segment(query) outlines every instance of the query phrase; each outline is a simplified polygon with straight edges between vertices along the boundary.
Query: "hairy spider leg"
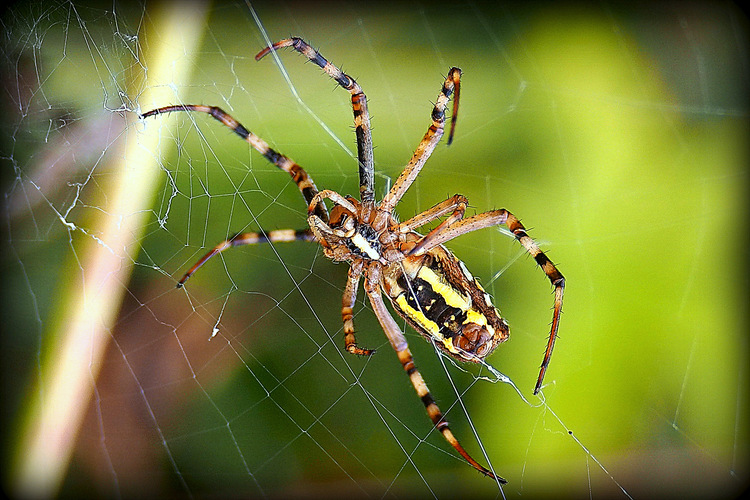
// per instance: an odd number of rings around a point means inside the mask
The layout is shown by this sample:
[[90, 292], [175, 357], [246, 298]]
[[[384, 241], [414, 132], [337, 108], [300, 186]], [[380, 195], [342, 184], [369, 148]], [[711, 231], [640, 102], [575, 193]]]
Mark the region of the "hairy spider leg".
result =
[[381, 277], [380, 268], [376, 265], [370, 265], [365, 276], [365, 290], [370, 300], [373, 310], [381, 325], [391, 345], [396, 352], [399, 360], [424, 406], [433, 424], [441, 433], [444, 438], [470, 465], [483, 474], [503, 484], [507, 481], [481, 465], [465, 450], [452, 432], [448, 422], [437, 405], [420, 373], [415, 365], [405, 337], [386, 307], [382, 298], [380, 283]]
[[[453, 209], [452, 213], [443, 221], [437, 226], [421, 238], [413, 248], [408, 253], [409, 255], [416, 254], [421, 254], [423, 248], [428, 250], [436, 245], [430, 245], [431, 240], [446, 230], [457, 222], [463, 219], [468, 204], [468, 200], [465, 196], [457, 194], [432, 208], [421, 214], [424, 217], [432, 217], [430, 211], [443, 212], [449, 208]], [[416, 226], [406, 226], [409, 227], [418, 227]], [[399, 227], [403, 231], [404, 228]]]
[[358, 347], [356, 342], [354, 322], [353, 321], [353, 307], [356, 302], [358, 288], [363, 266], [363, 260], [358, 260], [352, 264], [348, 272], [348, 276], [346, 285], [342, 300], [342, 318], [344, 327], [345, 347], [346, 351], [352, 354], [367, 356], [374, 354], [376, 350]]
[[239, 233], [220, 243], [213, 248], [194, 264], [177, 283], [177, 288], [182, 287], [187, 280], [201, 267], [210, 259], [216, 255], [231, 247], [266, 243], [270, 243], [300, 241], [315, 241], [315, 237], [310, 229], [303, 230], [283, 229], [264, 232], [259, 232]]
[[[447, 145], [451, 145], [453, 139], [457, 121], [460, 92], [460, 85], [461, 69], [454, 67], [449, 72], [448, 79], [452, 80], [453, 90], [454, 95], [453, 102], [453, 106], [451, 118], [451, 127], [447, 141]], [[447, 92], [448, 90], [444, 84], [443, 92]]]
[[[251, 132], [230, 115], [218, 107], [202, 105], [183, 104], [181, 105], [172, 105], [159, 108], [144, 113], [141, 117], [145, 119], [151, 116], [176, 112], [198, 112], [208, 114], [229, 128], [247, 142], [270, 162], [290, 175], [300, 190], [305, 200], [308, 205], [319, 191], [312, 179], [302, 167], [286, 156], [274, 150], [262, 139]], [[328, 214], [324, 204], [318, 204], [316, 208], [315, 214], [327, 223]]]
[[429, 209], [414, 216], [398, 225], [398, 232], [403, 234], [408, 233], [443, 216], [455, 211], [460, 202], [469, 202], [463, 195], [455, 195], [455, 196], [437, 204]]
[[271, 52], [286, 47], [291, 47], [299, 53], [305, 56], [335, 80], [339, 85], [350, 93], [354, 119], [358, 155], [360, 186], [360, 198], [363, 203], [374, 203], [374, 166], [373, 147], [369, 113], [367, 107], [367, 99], [362, 89], [355, 80], [323, 57], [318, 51], [314, 49], [298, 36], [287, 39], [281, 40], [262, 50], [256, 55], [254, 59], [259, 60]]
[[[391, 189], [383, 199], [378, 207], [378, 212], [390, 214], [419, 174], [422, 168], [436, 147], [444, 133], [445, 111], [451, 96], [459, 87], [461, 71], [458, 67], [451, 68], [438, 96], [432, 112], [432, 123], [424, 136], [406, 167], [399, 176]], [[457, 116], [459, 101], [459, 95], [457, 91], [454, 99], [451, 131], [449, 141], [451, 141]]]
[[551, 357], [554, 346], [558, 333], [560, 319], [561, 317], [565, 279], [553, 263], [526, 232], [526, 230], [519, 220], [511, 213], [506, 211], [507, 217], [506, 225], [521, 244], [534, 259], [548, 277], [554, 289], [554, 293], [555, 297], [553, 309], [553, 318], [549, 337], [539, 375], [534, 390], [535, 395], [540, 391]]

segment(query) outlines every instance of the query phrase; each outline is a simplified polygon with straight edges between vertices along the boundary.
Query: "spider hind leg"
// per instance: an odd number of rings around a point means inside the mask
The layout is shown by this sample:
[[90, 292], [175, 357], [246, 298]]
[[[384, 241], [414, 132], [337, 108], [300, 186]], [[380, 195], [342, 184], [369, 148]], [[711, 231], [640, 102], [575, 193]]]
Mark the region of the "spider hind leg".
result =
[[352, 354], [365, 356], [369, 356], [375, 353], [375, 350], [363, 348], [357, 346], [353, 318], [353, 307], [356, 301], [359, 282], [361, 275], [362, 265], [352, 265], [349, 270], [346, 286], [342, 301], [342, 317], [346, 351]]
[[178, 282], [176, 287], [180, 289], [190, 277], [211, 258], [229, 248], [236, 246], [252, 245], [256, 244], [298, 241], [315, 241], [315, 237], [309, 229], [301, 230], [284, 229], [265, 232], [261, 232], [239, 233], [223, 241], [218, 244], [196, 262], [183, 276]]
[[435, 427], [439, 430], [446, 441], [474, 468], [483, 474], [504, 485], [507, 481], [480, 464], [466, 451], [452, 432], [448, 423], [431, 395], [426, 383], [415, 365], [405, 337], [384, 304], [381, 293], [380, 286], [381, 275], [378, 267], [372, 265], [365, 276], [365, 289], [375, 314], [409, 378]]

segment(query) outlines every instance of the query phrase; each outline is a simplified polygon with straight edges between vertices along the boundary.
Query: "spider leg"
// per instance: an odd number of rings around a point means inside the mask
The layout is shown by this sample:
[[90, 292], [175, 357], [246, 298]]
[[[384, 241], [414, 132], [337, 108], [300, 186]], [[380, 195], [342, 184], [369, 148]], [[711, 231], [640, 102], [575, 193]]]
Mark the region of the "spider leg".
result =
[[399, 225], [399, 230], [403, 233], [410, 232], [415, 228], [445, 215], [452, 210], [451, 215], [419, 240], [416, 244], [408, 243], [412, 248], [402, 248], [408, 255], [421, 253], [422, 248], [427, 247], [432, 249], [431, 241], [457, 222], [463, 219], [468, 203], [467, 198], [462, 195], [457, 194], [407, 221]]
[[367, 99], [361, 87], [352, 77], [342, 72], [339, 68], [328, 61], [317, 51], [299, 37], [294, 37], [287, 39], [281, 40], [262, 50], [254, 57], [259, 60], [271, 52], [284, 47], [291, 47], [314, 63], [335, 80], [339, 85], [350, 93], [353, 111], [357, 144], [360, 182], [360, 198], [363, 203], [370, 203], [374, 201], [374, 170], [373, 147], [369, 114], [367, 107]]
[[[152, 116], [180, 111], [187, 112], [200, 112], [208, 114], [232, 130], [266, 158], [270, 162], [289, 174], [297, 185], [306, 201], [308, 206], [318, 191], [312, 179], [302, 167], [294, 162], [286, 156], [275, 151], [262, 139], [248, 130], [230, 115], [218, 107], [212, 106], [186, 104], [166, 106], [146, 112], [140, 117], [145, 119]], [[325, 206], [321, 205], [316, 211], [316, 215], [327, 222], [328, 218]]]
[[308, 215], [314, 215], [316, 208], [320, 205], [324, 199], [330, 199], [336, 204], [341, 206], [351, 213], [353, 215], [357, 213], [356, 207], [342, 195], [332, 190], [323, 190], [316, 194], [310, 202], [308, 206]]
[[455, 92], [451, 130], [448, 141], [449, 145], [452, 140], [455, 123], [457, 116], [459, 97], [459, 90], [461, 71], [458, 67], [451, 68], [440, 92], [432, 113], [432, 122], [408, 164], [399, 176], [391, 189], [383, 199], [378, 208], [379, 212], [391, 213], [397, 204], [414, 181], [440, 140], [444, 132], [445, 112], [450, 96]]
[[391, 345], [395, 351], [415, 390], [423, 403], [430, 418], [434, 425], [441, 433], [446, 441], [475, 469], [503, 484], [507, 481], [481, 465], [469, 455], [452, 432], [448, 423], [433, 398], [423, 378], [415, 365], [405, 337], [384, 304], [380, 289], [380, 268], [376, 264], [369, 267], [365, 276], [365, 289], [375, 313]]
[[375, 350], [357, 347], [355, 336], [355, 331], [353, 319], [353, 307], [356, 301], [359, 282], [362, 271], [362, 266], [363, 260], [353, 262], [349, 270], [347, 282], [342, 301], [342, 318], [344, 326], [345, 348], [348, 353], [359, 355], [371, 355], [375, 353]]
[[300, 230], [285, 229], [266, 232], [239, 233], [220, 243], [213, 248], [194, 264], [180, 280], [176, 285], [178, 288], [183, 286], [186, 281], [201, 267], [210, 259], [216, 255], [231, 247], [264, 243], [269, 243], [299, 241], [315, 241], [315, 237], [310, 229]]
[[456, 222], [438, 232], [432, 231], [415, 246], [411, 253], [416, 254], [423, 253], [434, 247], [459, 236], [476, 230], [501, 224], [505, 224], [519, 242], [535, 260], [549, 279], [553, 287], [555, 296], [553, 310], [553, 316], [550, 333], [539, 375], [534, 390], [534, 394], [538, 393], [540, 389], [549, 364], [559, 328], [565, 283], [564, 277], [552, 262], [527, 233], [525, 228], [516, 216], [504, 209], [500, 209], [476, 215]]
[[[321, 243], [324, 248], [331, 248], [329, 240], [337, 239], [340, 240], [352, 236], [348, 233], [348, 229], [340, 227], [332, 228], [327, 220], [323, 220], [316, 215], [318, 206], [324, 206], [323, 199], [331, 199], [336, 205], [345, 209], [353, 217], [357, 212], [356, 207], [348, 200], [343, 196], [336, 192], [331, 190], [324, 190], [316, 194], [308, 206], [308, 223], [311, 229]], [[349, 254], [345, 249], [343, 254]], [[347, 259], [338, 259], [342, 261]]]
[[[437, 204], [429, 209], [422, 212], [403, 222], [401, 222], [395, 230], [403, 234], [411, 231], [456, 210], [459, 205], [463, 203], [469, 203], [463, 195], [455, 195], [455, 196]], [[465, 210], [465, 206], [461, 211], [463, 213]]]

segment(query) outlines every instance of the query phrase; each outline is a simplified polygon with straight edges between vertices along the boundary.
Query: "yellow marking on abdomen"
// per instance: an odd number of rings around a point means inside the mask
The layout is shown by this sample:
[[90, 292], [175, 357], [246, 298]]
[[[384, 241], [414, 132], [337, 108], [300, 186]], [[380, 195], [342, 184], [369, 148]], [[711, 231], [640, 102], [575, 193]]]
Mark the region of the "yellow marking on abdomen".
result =
[[439, 327], [437, 323], [427, 318], [424, 313], [413, 308], [407, 301], [405, 295], [401, 294], [396, 299], [396, 303], [403, 312], [433, 336], [439, 339]]
[[470, 298], [461, 294], [448, 284], [441, 280], [440, 276], [431, 269], [425, 266], [418, 271], [417, 276], [430, 284], [434, 292], [442, 297], [448, 306], [456, 308], [467, 312], [472, 306], [472, 302]]
[[482, 314], [472, 309], [466, 311], [467, 316], [463, 324], [473, 323], [485, 326], [489, 326], [487, 322], [487, 318]]

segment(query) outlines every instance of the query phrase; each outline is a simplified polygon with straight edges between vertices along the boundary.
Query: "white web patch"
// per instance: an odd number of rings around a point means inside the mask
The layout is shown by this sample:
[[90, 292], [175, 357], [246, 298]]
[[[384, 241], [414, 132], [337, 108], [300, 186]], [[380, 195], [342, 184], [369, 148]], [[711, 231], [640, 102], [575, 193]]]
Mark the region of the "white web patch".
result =
[[[747, 30], [740, 15], [729, 6], [689, 6], [679, 12], [605, 6], [582, 13], [570, 7], [488, 8], [475, 3], [361, 8], [346, 3], [309, 10], [300, 4], [220, 5], [202, 14], [196, 5], [177, 13], [116, 5], [108, 10], [64, 2], [17, 5], [3, 15], [4, 203], [4, 429], [14, 455], [10, 490], [69, 494], [290, 495], [314, 492], [352, 496], [558, 495], [632, 497], [734, 494], [748, 483], [747, 344], [743, 341], [747, 292], [734, 262], [747, 234]], [[360, 83], [369, 98], [375, 148], [377, 197], [386, 192], [428, 127], [432, 104], [450, 65], [463, 69], [460, 117], [452, 147], [439, 146], [397, 209], [402, 220], [458, 192], [469, 197], [471, 214], [505, 206], [516, 214], [568, 279], [560, 335], [540, 400], [531, 395], [551, 315], [552, 298], [545, 276], [503, 230], [483, 230], [447, 243], [481, 281], [511, 326], [511, 338], [482, 366], [456, 366], [404, 325], [416, 363], [459, 440], [473, 457], [510, 481], [503, 488], [472, 470], [433, 428], [361, 292], [355, 313], [358, 344], [379, 352], [366, 360], [344, 352], [340, 307], [347, 267], [333, 265], [313, 243], [281, 243], [231, 249], [210, 261], [179, 291], [173, 285], [213, 245], [237, 232], [306, 227], [304, 202], [293, 182], [222, 125], [202, 114], [136, 119], [152, 107], [184, 103], [217, 105], [308, 171], [320, 189], [357, 193], [356, 152], [349, 95], [302, 57], [286, 50], [257, 63], [252, 57], [269, 41], [299, 34]], [[62, 436], [56, 448], [34, 445], [50, 435]]]

